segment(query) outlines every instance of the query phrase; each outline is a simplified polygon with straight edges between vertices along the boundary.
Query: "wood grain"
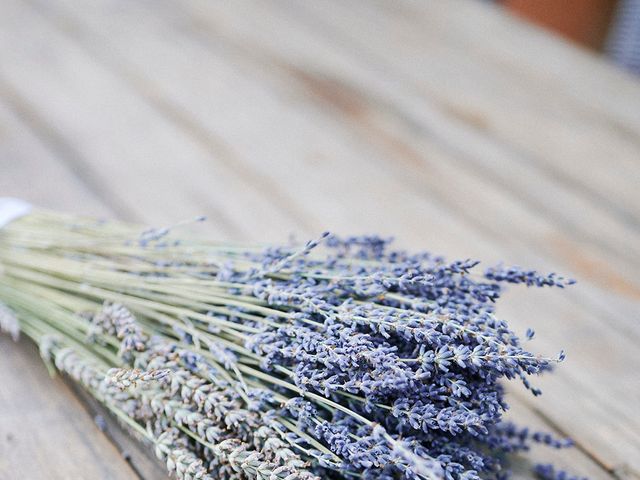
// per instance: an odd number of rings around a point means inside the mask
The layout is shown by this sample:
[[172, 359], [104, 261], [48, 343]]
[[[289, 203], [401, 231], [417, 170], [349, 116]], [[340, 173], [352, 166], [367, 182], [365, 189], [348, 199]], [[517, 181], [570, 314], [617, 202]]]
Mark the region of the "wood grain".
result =
[[[8, 123], [32, 131], [49, 153], [48, 170], [60, 163], [66, 172], [56, 183], [67, 186], [68, 204], [58, 206], [77, 211], [71, 199], [97, 198], [123, 218], [163, 224], [201, 213], [211, 214], [208, 231], [221, 239], [284, 240], [290, 232], [306, 237], [328, 228], [339, 233], [376, 232], [397, 236], [402, 246], [431, 249], [452, 256], [525, 264], [545, 270], [557, 269], [581, 281], [566, 293], [513, 289], [499, 312], [520, 331], [532, 325], [538, 333], [536, 350], [550, 355], [565, 347], [570, 357], [555, 374], [539, 380], [546, 395], [534, 400], [513, 385], [514, 418], [574, 436], [579, 449], [550, 455], [557, 462], [592, 478], [639, 478], [640, 456], [638, 309], [640, 302], [640, 205], [637, 186], [640, 175], [640, 85], [589, 55], [517, 22], [489, 6], [463, 1], [455, 8], [439, 3], [246, 1], [220, 3], [195, 0], [185, 2], [100, 0], [84, 6], [70, 0], [20, 2], [7, 0], [0, 19], [0, 95], [15, 117]], [[57, 202], [57, 190], [43, 180], [35, 181], [32, 194], [21, 194], [41, 160], [31, 160], [31, 167], [6, 169], [0, 189], [47, 204]], [[2, 153], [30, 158], [32, 146], [5, 147], [2, 137]]]

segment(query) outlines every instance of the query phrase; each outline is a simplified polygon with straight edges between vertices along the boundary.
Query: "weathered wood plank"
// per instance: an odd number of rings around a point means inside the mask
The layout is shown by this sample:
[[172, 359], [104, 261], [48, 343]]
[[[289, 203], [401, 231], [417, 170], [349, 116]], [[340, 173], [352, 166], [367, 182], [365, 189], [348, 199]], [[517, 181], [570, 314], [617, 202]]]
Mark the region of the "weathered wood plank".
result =
[[[377, 62], [379, 67], [392, 72], [405, 89], [414, 88], [459, 119], [512, 147], [515, 154], [521, 149], [530, 162], [537, 164], [560, 181], [569, 189], [578, 184], [600, 202], [613, 207], [612, 214], [620, 213], [637, 226], [640, 212], [635, 202], [634, 176], [638, 179], [637, 151], [640, 146], [640, 97], [635, 79], [606, 65], [587, 52], [582, 52], [523, 23], [514, 21], [496, 8], [485, 8], [472, 1], [461, 2], [455, 10], [439, 3], [419, 5], [410, 2], [397, 2], [392, 5], [382, 2], [343, 2], [327, 1], [304, 5], [287, 2], [288, 11], [308, 10], [307, 23], [325, 31], [325, 36], [353, 51], [357, 49], [363, 57]], [[589, 169], [576, 178], [574, 174], [577, 161]], [[612, 154], [616, 159], [616, 171], [607, 167]], [[618, 174], [623, 172], [630, 176], [621, 179]]]
[[78, 177], [63, 164], [47, 145], [30, 131], [29, 127], [20, 119], [6, 101], [7, 95], [6, 87], [0, 83], [0, 168], [0, 196], [13, 196], [24, 199], [44, 208], [65, 210], [77, 210], [82, 214], [98, 216], [113, 215], [113, 213], [105, 203], [96, 197]]
[[[258, 230], [265, 239], [281, 238], [283, 229], [294, 232], [307, 221], [295, 213], [296, 203], [276, 192], [279, 186], [268, 179], [253, 176], [251, 172], [233, 172], [233, 152], [224, 142], [210, 138], [200, 143], [177, 129], [132, 91], [108, 68], [98, 64], [78, 47], [69, 43], [33, 10], [23, 6], [7, 9], [2, 18], [3, 65], [0, 74], [13, 89], [23, 94], [11, 100], [47, 114], [45, 120], [53, 130], [64, 133], [68, 147], [87, 161], [83, 168], [109, 188], [109, 195], [130, 208], [132, 216], [143, 217], [154, 224], [201, 215], [204, 209], [210, 214], [210, 224], [225, 238], [245, 238]], [[21, 24], [30, 24], [31, 33], [20, 40], [14, 36]], [[52, 53], [48, 56], [41, 56], [43, 46]], [[39, 71], [47, 72], [41, 78], [33, 73]], [[225, 201], [233, 196], [234, 202]]]
[[[571, 108], [580, 106], [593, 113], [604, 124], [611, 122], [630, 133], [640, 134], [640, 111], [636, 108], [638, 99], [636, 78], [624, 71], [614, 68], [600, 56], [589, 50], [576, 48], [575, 44], [549, 34], [547, 30], [542, 29], [527, 22], [514, 22], [509, 13], [497, 8], [488, 8], [475, 2], [467, 1], [459, 5], [462, 10], [453, 10], [443, 5], [430, 5], [404, 1], [397, 3], [396, 12], [415, 28], [437, 22], [441, 25], [447, 25], [446, 29], [439, 29], [442, 41], [450, 44], [452, 48], [469, 48], [483, 56], [490, 66], [489, 70], [507, 71], [517, 79], [537, 85], [537, 91], [548, 91], [551, 100], [557, 100]], [[386, 13], [390, 4], [380, 1], [368, 2], [375, 8], [384, 8]], [[490, 38], [485, 38], [488, 32], [494, 33]], [[484, 38], [478, 43], [477, 38]]]

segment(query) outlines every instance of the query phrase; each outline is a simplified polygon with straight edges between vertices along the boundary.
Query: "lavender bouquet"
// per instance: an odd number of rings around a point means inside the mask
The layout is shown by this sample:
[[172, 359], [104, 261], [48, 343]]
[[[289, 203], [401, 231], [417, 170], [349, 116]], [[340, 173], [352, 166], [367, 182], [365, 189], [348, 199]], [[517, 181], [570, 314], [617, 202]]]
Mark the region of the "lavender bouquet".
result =
[[[178, 478], [230, 480], [393, 479], [506, 479], [509, 456], [536, 440], [559, 448], [571, 443], [502, 422], [505, 403], [502, 379], [518, 379], [534, 396], [540, 392], [527, 379], [550, 369], [563, 355], [551, 360], [528, 352], [506, 322], [493, 314], [504, 283], [563, 287], [571, 282], [554, 275], [543, 276], [516, 268], [494, 268], [477, 274], [475, 260], [449, 262], [429, 253], [412, 254], [390, 249], [389, 241], [374, 236], [339, 238], [327, 234], [305, 245], [276, 247], [231, 245], [178, 237], [168, 228], [142, 231], [134, 226], [34, 210], [0, 229], [0, 327], [15, 337], [22, 332], [39, 344], [46, 365], [72, 377], [136, 434], [152, 444], [157, 455]], [[546, 466], [538, 472], [549, 479], [558, 475]]]

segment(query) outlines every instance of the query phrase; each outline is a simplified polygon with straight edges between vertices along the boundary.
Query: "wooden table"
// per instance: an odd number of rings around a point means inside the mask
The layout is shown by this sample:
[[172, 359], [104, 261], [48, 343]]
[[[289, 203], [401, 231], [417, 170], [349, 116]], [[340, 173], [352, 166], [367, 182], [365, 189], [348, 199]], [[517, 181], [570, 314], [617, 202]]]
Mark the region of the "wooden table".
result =
[[[549, 460], [595, 479], [640, 479], [640, 83], [593, 56], [479, 2], [351, 0], [231, 2], [150, 0], [142, 1], [4, 0], [0, 8], [0, 194], [23, 197], [41, 206], [162, 225], [203, 213], [208, 215], [210, 233], [217, 238], [284, 241], [291, 232], [304, 239], [326, 229], [341, 233], [377, 232], [396, 236], [401, 246], [429, 249], [455, 257], [514, 263], [577, 277], [579, 284], [565, 291], [512, 289], [499, 313], [522, 332], [530, 325], [538, 332], [533, 349], [551, 356], [564, 347], [569, 358], [554, 374], [538, 379], [545, 395], [534, 399], [517, 384], [512, 389], [513, 418], [575, 438], [577, 449], [557, 453], [535, 450], [530, 458]], [[114, 426], [104, 435], [92, 422], [92, 406], [80, 401], [63, 380], [49, 380], [32, 344], [0, 340], [0, 478], [98, 479], [161, 478], [165, 474]]]

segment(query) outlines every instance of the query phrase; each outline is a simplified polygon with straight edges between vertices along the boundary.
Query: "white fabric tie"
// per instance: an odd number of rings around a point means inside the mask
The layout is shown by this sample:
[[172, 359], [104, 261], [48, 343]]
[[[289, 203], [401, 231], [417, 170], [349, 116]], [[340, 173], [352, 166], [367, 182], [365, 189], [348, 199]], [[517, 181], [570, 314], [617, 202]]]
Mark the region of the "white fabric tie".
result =
[[32, 206], [27, 202], [16, 198], [6, 197], [0, 197], [0, 229], [8, 224], [12, 221], [17, 219], [31, 212]]

